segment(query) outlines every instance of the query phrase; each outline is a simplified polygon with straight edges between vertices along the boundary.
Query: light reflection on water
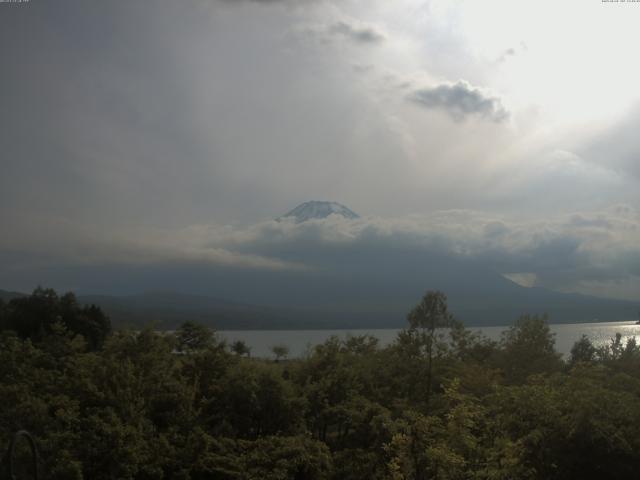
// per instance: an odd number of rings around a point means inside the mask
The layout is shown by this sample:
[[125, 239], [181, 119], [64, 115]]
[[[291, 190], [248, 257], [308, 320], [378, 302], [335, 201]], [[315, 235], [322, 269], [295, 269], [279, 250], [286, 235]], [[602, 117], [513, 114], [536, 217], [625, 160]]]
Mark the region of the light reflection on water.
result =
[[[349, 330], [258, 330], [236, 331], [218, 331], [220, 336], [230, 342], [237, 340], [243, 340], [251, 349], [252, 356], [259, 357], [272, 357], [271, 347], [275, 345], [286, 345], [290, 350], [290, 357], [298, 357], [304, 355], [310, 347], [322, 343], [332, 335], [344, 338], [348, 335], [360, 335], [369, 334], [378, 338], [382, 346], [387, 345], [395, 339], [399, 329], [351, 329]], [[627, 339], [634, 336], [640, 336], [640, 325], [636, 325], [634, 321], [619, 322], [588, 323], [572, 324], [551, 324], [551, 331], [555, 334], [556, 350], [564, 355], [568, 355], [574, 343], [584, 334], [597, 346], [610, 342], [617, 332], [621, 333], [623, 345]], [[493, 340], [498, 340], [506, 327], [502, 326], [495, 327], [469, 328], [474, 331], [479, 331]]]

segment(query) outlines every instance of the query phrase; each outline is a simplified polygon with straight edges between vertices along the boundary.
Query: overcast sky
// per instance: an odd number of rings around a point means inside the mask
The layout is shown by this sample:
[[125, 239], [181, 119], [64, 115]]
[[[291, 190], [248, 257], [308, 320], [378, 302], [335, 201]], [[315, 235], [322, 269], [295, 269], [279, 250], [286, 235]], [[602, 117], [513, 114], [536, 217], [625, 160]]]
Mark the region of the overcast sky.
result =
[[[43, 282], [62, 289], [92, 290], [90, 277], [110, 275], [100, 288], [118, 283], [132, 266], [170, 264], [187, 271], [189, 266], [283, 270], [312, 270], [330, 259], [289, 254], [303, 245], [314, 245], [330, 256], [342, 245], [406, 245], [427, 250], [445, 245], [450, 254], [471, 258], [524, 284], [637, 300], [640, 289], [640, 66], [638, 62], [640, 3], [603, 3], [599, 0], [530, 1], [358, 0], [195, 0], [128, 2], [31, 0], [26, 3], [0, 3], [0, 288], [25, 290]], [[304, 226], [272, 221], [276, 217], [309, 199], [340, 201], [364, 217], [356, 222], [326, 221]], [[145, 290], [145, 283], [127, 284], [128, 291]], [[78, 268], [85, 273], [56, 274]]]

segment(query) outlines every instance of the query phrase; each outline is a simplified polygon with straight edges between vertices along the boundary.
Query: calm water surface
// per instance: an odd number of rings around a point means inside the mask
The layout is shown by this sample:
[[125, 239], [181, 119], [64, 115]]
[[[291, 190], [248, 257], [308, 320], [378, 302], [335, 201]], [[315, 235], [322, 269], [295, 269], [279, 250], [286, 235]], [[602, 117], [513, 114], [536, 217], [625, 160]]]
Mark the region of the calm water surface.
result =
[[[343, 338], [349, 335], [360, 335], [369, 334], [378, 338], [382, 346], [387, 345], [395, 339], [399, 329], [353, 329], [349, 330], [277, 330], [218, 331], [219, 335], [229, 341], [242, 340], [250, 347], [252, 356], [263, 357], [273, 356], [270, 348], [275, 345], [286, 345], [290, 350], [290, 357], [298, 357], [303, 355], [312, 347], [323, 342], [333, 335]], [[640, 336], [640, 325], [635, 325], [634, 321], [621, 322], [562, 324], [554, 324], [550, 326], [551, 330], [555, 334], [556, 350], [568, 356], [572, 346], [583, 334], [588, 336], [594, 344], [599, 345], [608, 342], [618, 332], [622, 334], [624, 344], [629, 337]], [[498, 340], [505, 326], [494, 327], [471, 328], [471, 330], [479, 331], [491, 339]]]

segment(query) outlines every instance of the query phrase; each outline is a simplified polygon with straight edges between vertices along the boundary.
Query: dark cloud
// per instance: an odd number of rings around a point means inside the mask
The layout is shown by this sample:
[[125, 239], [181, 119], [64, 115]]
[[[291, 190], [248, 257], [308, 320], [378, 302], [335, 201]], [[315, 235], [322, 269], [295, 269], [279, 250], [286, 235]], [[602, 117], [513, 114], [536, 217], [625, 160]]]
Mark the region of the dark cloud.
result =
[[386, 38], [381, 32], [370, 26], [355, 26], [344, 21], [339, 21], [329, 27], [329, 33], [343, 36], [348, 39], [358, 43], [369, 44], [381, 43]]
[[437, 109], [447, 111], [457, 122], [469, 116], [477, 116], [497, 122], [503, 121], [508, 115], [499, 98], [487, 96], [484, 92], [464, 81], [460, 81], [454, 84], [444, 84], [429, 88], [416, 89], [409, 97], [410, 100], [427, 109]]

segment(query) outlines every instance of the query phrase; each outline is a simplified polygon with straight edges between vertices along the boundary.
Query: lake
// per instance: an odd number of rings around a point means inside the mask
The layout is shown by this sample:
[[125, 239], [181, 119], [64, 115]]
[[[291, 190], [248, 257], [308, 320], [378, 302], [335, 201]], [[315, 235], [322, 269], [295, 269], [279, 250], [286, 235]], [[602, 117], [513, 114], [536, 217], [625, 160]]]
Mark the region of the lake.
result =
[[[381, 346], [388, 345], [395, 339], [399, 329], [346, 329], [342, 330], [257, 330], [235, 331], [218, 331], [220, 336], [230, 342], [237, 340], [242, 340], [250, 347], [252, 356], [259, 357], [272, 357], [271, 347], [275, 345], [286, 345], [290, 350], [290, 358], [303, 356], [309, 348], [322, 343], [332, 335], [344, 338], [348, 335], [360, 335], [369, 334], [379, 339]], [[618, 332], [622, 334], [624, 344], [627, 338], [640, 335], [640, 325], [636, 325], [634, 321], [620, 322], [589, 323], [567, 324], [550, 324], [551, 331], [555, 334], [556, 350], [564, 355], [568, 355], [575, 341], [583, 335], [587, 335], [594, 344], [599, 345], [608, 342]], [[501, 326], [471, 328], [472, 331], [479, 331], [491, 339], [498, 340], [501, 334], [507, 327]]]

